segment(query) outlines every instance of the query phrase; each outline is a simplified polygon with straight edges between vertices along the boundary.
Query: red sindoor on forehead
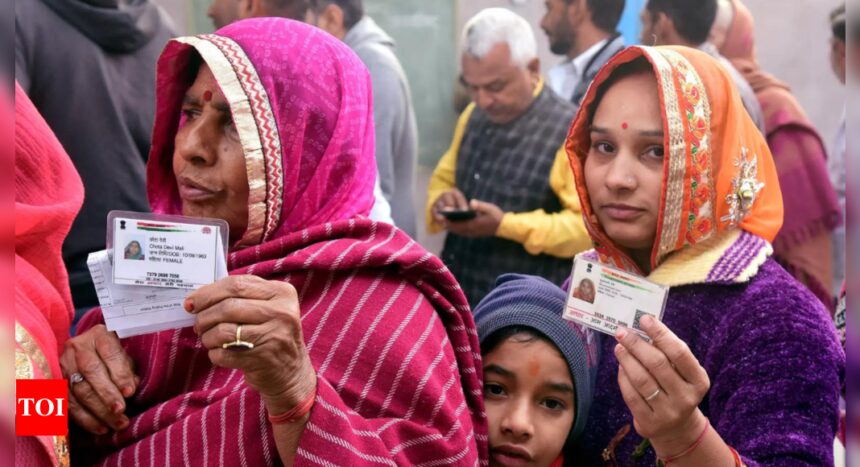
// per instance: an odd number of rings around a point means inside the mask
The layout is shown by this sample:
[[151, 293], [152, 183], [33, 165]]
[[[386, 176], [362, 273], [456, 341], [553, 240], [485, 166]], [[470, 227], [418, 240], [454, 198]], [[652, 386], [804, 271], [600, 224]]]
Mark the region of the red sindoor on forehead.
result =
[[622, 129], [626, 130], [627, 128], [628, 130], [628, 126], [627, 122], [623, 122], [622, 125]]
[[209, 102], [207, 101], [211, 101], [213, 95], [211, 90], [206, 90], [203, 94], [202, 96], [204, 101]]

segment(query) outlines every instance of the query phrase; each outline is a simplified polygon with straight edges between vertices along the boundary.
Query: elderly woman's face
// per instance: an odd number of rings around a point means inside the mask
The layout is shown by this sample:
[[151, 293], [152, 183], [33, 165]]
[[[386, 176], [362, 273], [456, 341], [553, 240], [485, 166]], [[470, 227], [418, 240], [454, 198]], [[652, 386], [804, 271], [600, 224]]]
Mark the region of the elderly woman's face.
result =
[[248, 214], [248, 185], [244, 154], [229, 106], [208, 66], [204, 63], [200, 68], [195, 80], [184, 96], [180, 127], [175, 138], [175, 150], [173, 158], [173, 168], [182, 202], [183, 215], [194, 217], [203, 217], [223, 219], [229, 223], [231, 242], [239, 239], [247, 228]]

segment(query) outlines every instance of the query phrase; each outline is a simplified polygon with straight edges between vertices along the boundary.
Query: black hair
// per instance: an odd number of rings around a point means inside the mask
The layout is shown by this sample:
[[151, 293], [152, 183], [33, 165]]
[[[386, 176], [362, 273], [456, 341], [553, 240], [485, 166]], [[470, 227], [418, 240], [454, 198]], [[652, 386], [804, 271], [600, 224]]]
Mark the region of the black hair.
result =
[[317, 13], [322, 12], [324, 8], [330, 4], [335, 4], [343, 11], [344, 19], [344, 26], [346, 30], [350, 29], [361, 20], [365, 13], [364, 11], [363, 0], [310, 0], [313, 8]]
[[842, 41], [845, 42], [847, 38], [846, 29], [847, 31], [846, 22], [846, 15], [845, 4], [842, 4], [832, 11], [830, 15], [831, 26], [831, 30], [833, 37]]
[[[625, 7], [625, 0], [586, 0], [587, 7], [591, 14], [592, 23], [600, 29], [609, 33], [615, 33], [619, 22]], [[570, 4], [577, 0], [565, 0], [566, 4]]]
[[265, 0], [269, 7], [270, 7], [278, 12], [280, 16], [299, 21], [304, 21], [308, 9], [312, 0]]
[[612, 71], [609, 77], [598, 86], [595, 92], [595, 98], [588, 109], [589, 123], [592, 124], [597, 107], [610, 87], [619, 81], [624, 78], [642, 73], [653, 73], [653, 68], [650, 62], [644, 56], [640, 56], [632, 61], [622, 64]]
[[497, 330], [484, 339], [480, 346], [482, 355], [486, 355], [508, 339], [516, 335], [521, 335], [515, 341], [519, 343], [526, 343], [541, 340], [545, 341], [555, 346], [555, 344], [545, 335], [539, 331], [531, 327], [522, 325], [512, 325]]
[[619, 22], [625, 7], [625, 0], [587, 0], [587, 7], [591, 13], [592, 21], [597, 27], [606, 32], [612, 33], [616, 32], [617, 28]]
[[718, 7], [717, 0], [649, 0], [646, 8], [655, 18], [658, 13], [664, 13], [671, 19], [679, 35], [692, 44], [701, 44], [705, 42], [715, 21]]

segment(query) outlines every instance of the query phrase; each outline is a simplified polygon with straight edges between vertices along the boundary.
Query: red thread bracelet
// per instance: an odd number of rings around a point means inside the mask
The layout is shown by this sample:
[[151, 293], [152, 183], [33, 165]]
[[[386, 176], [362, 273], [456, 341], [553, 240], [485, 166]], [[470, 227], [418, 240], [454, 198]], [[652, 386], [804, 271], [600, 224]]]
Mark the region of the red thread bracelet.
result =
[[706, 417], [706, 425], [704, 429], [693, 444], [689, 447], [680, 453], [676, 455], [671, 456], [667, 458], [660, 458], [660, 461], [662, 461], [663, 465], [667, 465], [672, 462], [688, 454], [697, 448], [702, 442], [707, 432], [710, 427], [710, 422]]
[[729, 449], [734, 459], [736, 467], [745, 467], [745, 465], [742, 460], [738, 452], [733, 448], [729, 446]]
[[314, 403], [317, 392], [316, 386], [308, 396], [308, 397], [293, 408], [284, 413], [277, 415], [273, 415], [269, 414], [268, 417], [270, 423], [274, 425], [279, 424], [287, 424], [296, 422], [307, 414], [311, 409]]

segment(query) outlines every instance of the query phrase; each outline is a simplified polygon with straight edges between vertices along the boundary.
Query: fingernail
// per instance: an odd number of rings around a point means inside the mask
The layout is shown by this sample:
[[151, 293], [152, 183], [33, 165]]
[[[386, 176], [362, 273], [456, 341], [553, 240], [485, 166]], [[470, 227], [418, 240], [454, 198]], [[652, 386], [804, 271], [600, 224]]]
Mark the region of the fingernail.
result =
[[616, 333], [616, 335], [615, 336], [617, 341], [622, 341], [627, 335], [627, 331], [624, 329], [619, 329]]
[[100, 435], [104, 435], [107, 434], [108, 430], [107, 428], [102, 426], [97, 429], [97, 433]]
[[122, 412], [124, 408], [124, 404], [118, 401], [111, 405], [111, 410], [116, 414], [122, 413]]
[[618, 354], [622, 353], [624, 350], [624, 349], [623, 345], [617, 343], [614, 349], [615, 353]]
[[183, 305], [186, 311], [189, 312], [193, 312], [194, 310], [194, 304], [192, 300], [190, 299], [186, 299]]
[[133, 395], [134, 389], [130, 386], [126, 386], [122, 388], [122, 393], [125, 398], [131, 397]]
[[129, 425], [129, 421], [127, 417], [122, 417], [117, 423], [117, 429], [120, 430], [125, 429]]

